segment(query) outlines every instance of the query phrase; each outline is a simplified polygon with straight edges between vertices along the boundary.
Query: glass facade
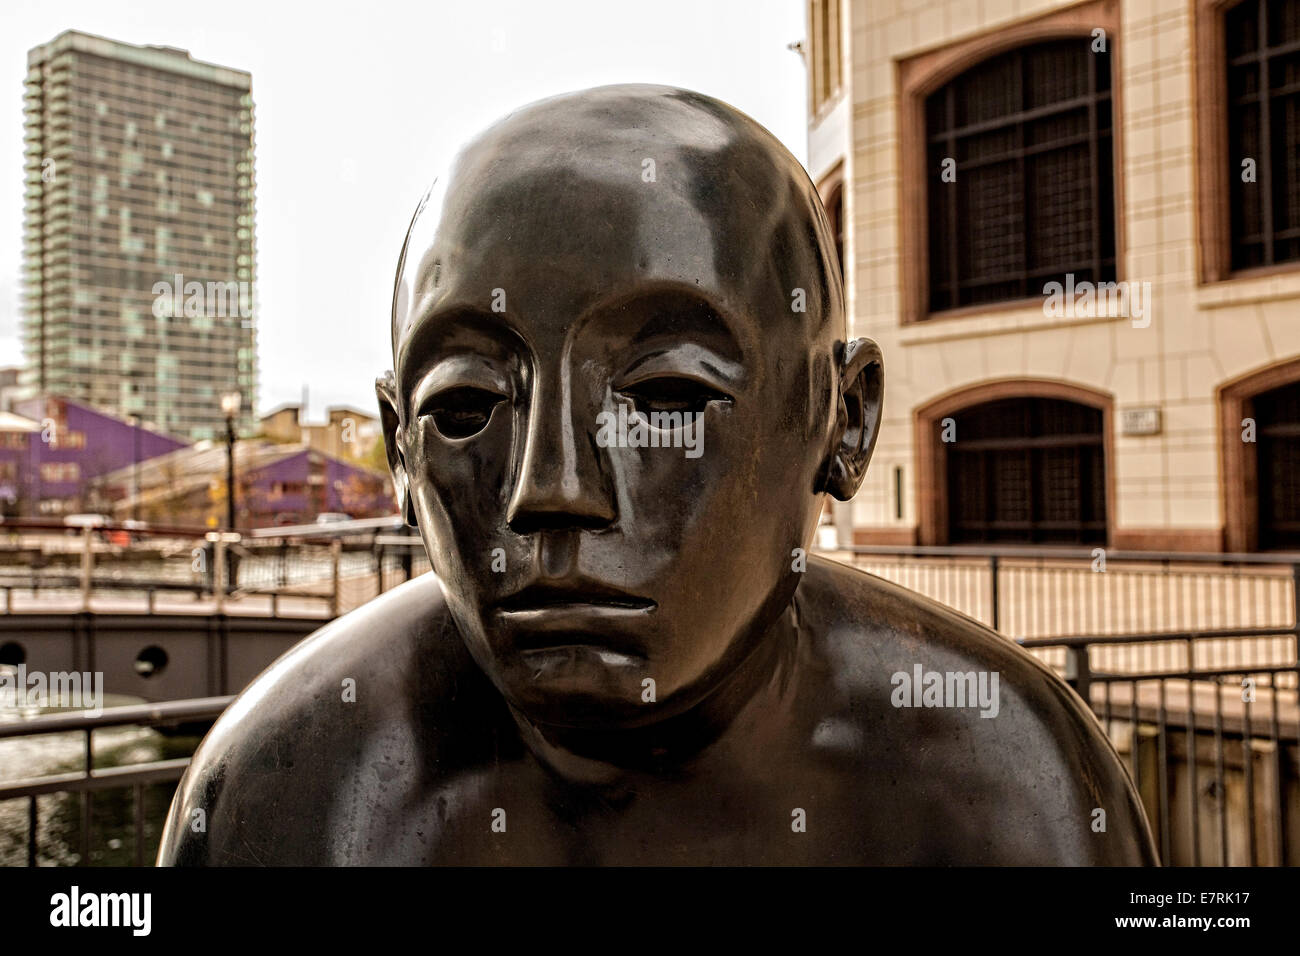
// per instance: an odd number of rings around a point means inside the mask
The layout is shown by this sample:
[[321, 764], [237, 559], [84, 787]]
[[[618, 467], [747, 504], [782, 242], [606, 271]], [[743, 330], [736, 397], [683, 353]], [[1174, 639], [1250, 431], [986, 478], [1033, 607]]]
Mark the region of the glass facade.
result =
[[29, 52], [25, 97], [24, 382], [43, 393], [70, 397], [119, 416], [136, 414], [162, 431], [196, 440], [224, 433], [224, 420], [212, 396], [239, 389], [249, 425], [257, 401], [252, 77], [246, 73], [195, 61], [182, 50], [134, 46], [70, 31]]

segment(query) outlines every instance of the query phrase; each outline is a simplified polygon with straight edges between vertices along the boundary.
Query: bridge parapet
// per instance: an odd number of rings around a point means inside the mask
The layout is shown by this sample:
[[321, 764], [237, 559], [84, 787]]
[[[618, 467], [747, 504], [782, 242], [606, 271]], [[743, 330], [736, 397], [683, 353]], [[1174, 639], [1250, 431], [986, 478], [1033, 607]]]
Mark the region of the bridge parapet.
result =
[[62, 612], [78, 602], [81, 610], [109, 609], [154, 611], [155, 603], [169, 603], [168, 614], [188, 595], [197, 614], [226, 610], [225, 605], [252, 599], [259, 609], [269, 600], [273, 617], [281, 600], [316, 603], [331, 617], [349, 610], [401, 581], [429, 569], [419, 537], [394, 533], [394, 519], [369, 519], [326, 524], [234, 532], [174, 527], [141, 527], [138, 523], [68, 526], [50, 521], [0, 520], [0, 599], [6, 612], [48, 609]]

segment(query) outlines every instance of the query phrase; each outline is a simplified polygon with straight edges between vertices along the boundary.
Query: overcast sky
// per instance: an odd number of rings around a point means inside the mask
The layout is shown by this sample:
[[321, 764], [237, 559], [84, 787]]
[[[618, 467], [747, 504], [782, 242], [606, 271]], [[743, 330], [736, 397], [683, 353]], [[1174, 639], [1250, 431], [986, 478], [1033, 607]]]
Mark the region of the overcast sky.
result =
[[300, 397], [303, 385], [309, 386], [311, 419], [321, 420], [327, 403], [373, 408], [373, 377], [391, 364], [387, 322], [395, 264], [407, 223], [423, 190], [472, 135], [509, 110], [543, 96], [607, 83], [652, 82], [692, 88], [732, 103], [765, 125], [806, 161], [806, 77], [801, 60], [786, 44], [804, 38], [803, 0], [551, 0], [502, 0], [288, 4], [265, 0], [182, 3], [147, 0], [63, 0], [59, 4], [3, 0], [0, 9], [0, 366], [21, 363], [19, 336], [22, 178], [22, 88], [28, 49], [72, 28], [135, 44], [162, 44], [184, 48], [197, 59], [252, 72], [256, 139], [260, 411]]

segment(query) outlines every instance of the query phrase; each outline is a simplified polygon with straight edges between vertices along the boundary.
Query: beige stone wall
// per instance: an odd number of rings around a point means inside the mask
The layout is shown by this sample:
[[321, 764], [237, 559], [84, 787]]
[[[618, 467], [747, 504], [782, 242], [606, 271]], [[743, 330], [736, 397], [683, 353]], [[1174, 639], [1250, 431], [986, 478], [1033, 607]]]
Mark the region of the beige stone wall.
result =
[[262, 434], [277, 442], [304, 442], [312, 449], [344, 461], [363, 462], [368, 459], [382, 432], [379, 420], [375, 416], [346, 407], [327, 408], [328, 422], [321, 424], [304, 424], [300, 422], [300, 409], [296, 406], [288, 406], [262, 418], [260, 424]]
[[[1280, 274], [1201, 284], [1198, 280], [1193, 0], [1119, 0], [1120, 35], [1109, 37], [1119, 97], [1116, 112], [1117, 189], [1122, 197], [1119, 279], [1151, 282], [1150, 326], [1139, 329], [1125, 317], [1085, 319], [1047, 318], [1040, 302], [902, 325], [898, 60], [999, 29], [1072, 4], [1037, 0], [846, 0], [851, 41], [846, 65], [851, 113], [846, 253], [853, 335], [871, 336], [882, 346], [886, 364], [885, 421], [866, 483], [852, 505], [855, 528], [903, 532], [917, 526], [913, 409], [960, 387], [1006, 378], [1053, 379], [1110, 393], [1115, 404], [1112, 468], [1115, 485], [1112, 530], [1181, 530], [1217, 533], [1223, 524], [1215, 389], [1226, 381], [1280, 360], [1300, 356], [1300, 264]], [[1130, 437], [1119, 433], [1123, 409], [1150, 404], [1162, 409], [1163, 431], [1154, 437]], [[894, 466], [904, 468], [904, 517], [895, 518]]]

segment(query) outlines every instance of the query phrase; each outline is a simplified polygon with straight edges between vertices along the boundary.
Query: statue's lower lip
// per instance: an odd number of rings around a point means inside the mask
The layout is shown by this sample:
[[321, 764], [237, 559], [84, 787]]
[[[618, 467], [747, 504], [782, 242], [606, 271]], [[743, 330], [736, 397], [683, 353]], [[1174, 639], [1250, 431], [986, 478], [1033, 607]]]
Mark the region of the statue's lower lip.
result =
[[604, 650], [640, 659], [646, 656], [645, 644], [633, 628], [627, 627], [633, 617], [643, 617], [650, 612], [645, 610], [613, 609], [587, 605], [568, 613], [551, 606], [544, 612], [501, 612], [502, 626], [501, 639], [518, 654], [566, 648], [587, 648], [591, 650]]
[[534, 605], [519, 605], [497, 609], [496, 613], [512, 621], [521, 623], [574, 615], [608, 617], [642, 616], [656, 609], [657, 605], [654, 601], [631, 600], [618, 602], [585, 601], [558, 602]]
[[548, 659], [552, 664], [559, 660], [570, 664], [575, 662], [580, 655], [589, 654], [604, 665], [621, 667], [634, 666], [644, 666], [646, 659], [644, 655], [608, 647], [598, 643], [576, 642], [552, 644], [520, 650], [521, 659], [531, 666], [537, 666]]

